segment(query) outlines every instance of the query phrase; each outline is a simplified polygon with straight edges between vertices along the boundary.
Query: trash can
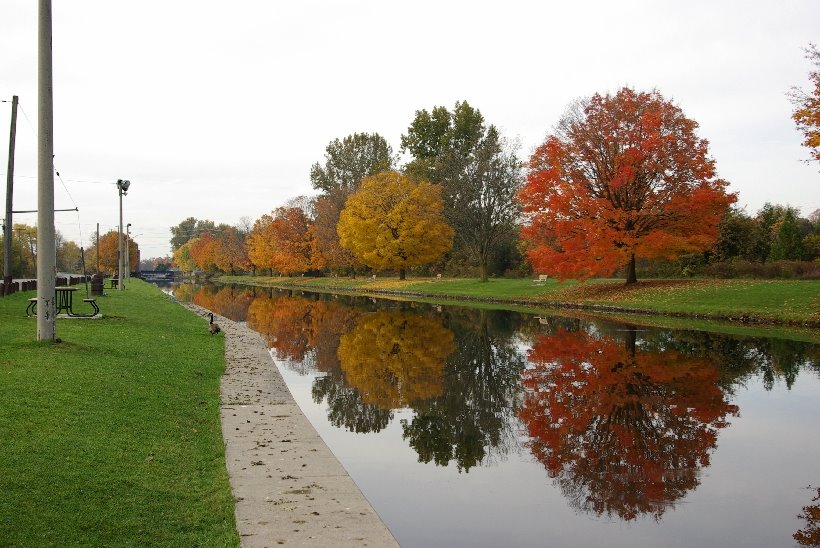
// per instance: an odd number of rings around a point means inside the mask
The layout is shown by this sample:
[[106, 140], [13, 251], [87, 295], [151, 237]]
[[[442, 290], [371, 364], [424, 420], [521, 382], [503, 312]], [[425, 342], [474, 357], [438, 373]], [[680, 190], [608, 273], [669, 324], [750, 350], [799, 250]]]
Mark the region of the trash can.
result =
[[91, 294], [97, 296], [103, 295], [103, 286], [104, 278], [102, 274], [94, 274], [91, 279]]

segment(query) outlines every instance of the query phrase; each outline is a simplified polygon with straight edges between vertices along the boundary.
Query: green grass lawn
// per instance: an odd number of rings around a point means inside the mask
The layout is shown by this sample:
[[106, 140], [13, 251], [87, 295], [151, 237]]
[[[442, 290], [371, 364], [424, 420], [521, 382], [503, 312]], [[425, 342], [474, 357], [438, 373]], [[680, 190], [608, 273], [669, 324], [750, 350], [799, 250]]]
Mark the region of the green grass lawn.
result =
[[750, 319], [780, 323], [801, 323], [815, 326], [820, 325], [820, 280], [706, 280], [690, 279], [668, 280], [645, 280], [627, 287], [622, 280], [593, 279], [586, 282], [548, 280], [544, 283], [536, 283], [531, 279], [494, 279], [484, 282], [474, 279], [449, 279], [411, 278], [403, 281], [393, 278], [292, 278], [239, 276], [235, 277], [224, 276], [219, 280], [228, 283], [243, 283], [255, 285], [296, 286], [317, 290], [344, 290], [400, 293], [404, 292], [457, 299], [472, 299], [526, 302], [535, 305], [562, 305], [611, 307], [643, 311], [649, 313], [668, 313], [717, 318]]
[[209, 336], [206, 322], [170, 300], [155, 287], [134, 279], [125, 291], [110, 291], [98, 300], [103, 319], [58, 319], [56, 327], [60, 343], [36, 342], [36, 319], [24, 316], [26, 301], [34, 292], [20, 293], [0, 299], [0, 492], [0, 545], [169, 546], [238, 546], [233, 503], [227, 476], [219, 416], [219, 381], [224, 368], [223, 338]]

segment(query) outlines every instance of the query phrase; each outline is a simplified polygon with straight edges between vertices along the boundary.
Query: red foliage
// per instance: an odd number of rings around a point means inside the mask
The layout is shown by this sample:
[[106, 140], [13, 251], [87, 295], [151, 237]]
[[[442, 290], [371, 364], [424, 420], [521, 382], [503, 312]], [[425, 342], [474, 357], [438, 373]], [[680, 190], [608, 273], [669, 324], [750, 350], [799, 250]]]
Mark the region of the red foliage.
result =
[[727, 182], [716, 177], [714, 162], [708, 156], [708, 142], [696, 136], [697, 123], [685, 117], [680, 109], [663, 98], [658, 92], [638, 93], [625, 87], [615, 95], [595, 95], [586, 102], [582, 112], [570, 112], [563, 119], [556, 135], [549, 136], [530, 158], [527, 181], [519, 194], [528, 222], [521, 233], [529, 245], [529, 257], [535, 269], [561, 278], [574, 277], [584, 279], [598, 275], [609, 275], [632, 258], [673, 258], [680, 254], [708, 249], [717, 238], [719, 222], [727, 206], [736, 200], [734, 195], [726, 193]]
[[574, 333], [561, 330], [555, 336], [545, 336], [536, 341], [529, 354], [533, 367], [522, 374], [526, 393], [519, 415], [530, 434], [529, 448], [557, 482], [566, 496], [580, 509], [630, 520], [645, 512], [659, 519], [667, 507], [698, 485], [699, 468], [709, 465], [709, 453], [716, 445], [718, 429], [726, 426], [726, 414], [737, 414], [737, 407], [726, 402], [719, 386], [717, 369], [705, 360], [692, 358], [675, 351], [636, 351], [634, 338], [621, 341], [608, 337], [594, 338], [586, 333]]

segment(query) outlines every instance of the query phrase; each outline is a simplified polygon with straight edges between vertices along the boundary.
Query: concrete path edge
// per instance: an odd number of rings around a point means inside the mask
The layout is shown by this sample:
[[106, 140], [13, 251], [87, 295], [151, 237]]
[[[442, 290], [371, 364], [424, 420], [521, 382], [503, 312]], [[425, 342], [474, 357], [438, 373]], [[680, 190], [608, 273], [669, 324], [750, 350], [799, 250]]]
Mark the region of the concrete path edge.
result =
[[[357, 486], [298, 407], [275, 364], [262, 337], [242, 322], [235, 322], [215, 314], [215, 319], [224, 334], [226, 368], [221, 381], [221, 420], [225, 449], [226, 464], [236, 505], [235, 515], [242, 546], [248, 548], [282, 546], [340, 547], [344, 546], [397, 547], [398, 543]], [[204, 316], [209, 311], [191, 303], [180, 303], [191, 311]], [[207, 324], [203, 322], [203, 335], [209, 336]]]

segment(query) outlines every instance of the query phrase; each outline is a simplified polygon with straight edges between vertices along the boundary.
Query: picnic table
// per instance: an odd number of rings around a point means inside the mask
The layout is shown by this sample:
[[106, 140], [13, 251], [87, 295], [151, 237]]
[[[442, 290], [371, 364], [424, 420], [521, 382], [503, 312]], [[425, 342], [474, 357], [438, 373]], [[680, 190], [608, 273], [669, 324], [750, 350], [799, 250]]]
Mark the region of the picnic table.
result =
[[[55, 288], [55, 302], [56, 314], [64, 313], [69, 316], [76, 317], [90, 317], [99, 314], [100, 310], [96, 303], [96, 299], [92, 298], [83, 299], [83, 302], [91, 305], [93, 309], [93, 313], [87, 314], [74, 312], [73, 307], [73, 293], [79, 289], [77, 287], [59, 286]], [[27, 316], [31, 316], [36, 314], [37, 298], [29, 298], [29, 303], [26, 309]]]

